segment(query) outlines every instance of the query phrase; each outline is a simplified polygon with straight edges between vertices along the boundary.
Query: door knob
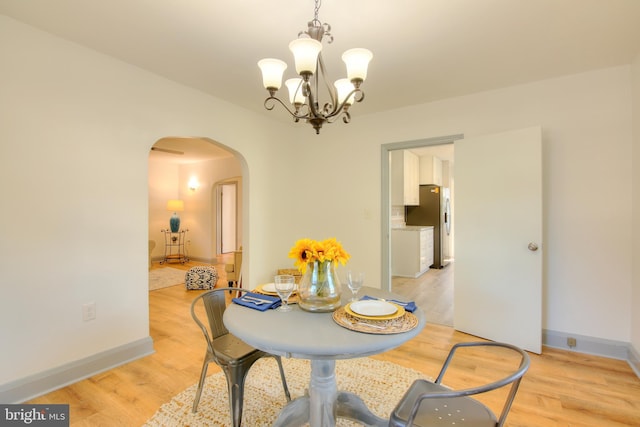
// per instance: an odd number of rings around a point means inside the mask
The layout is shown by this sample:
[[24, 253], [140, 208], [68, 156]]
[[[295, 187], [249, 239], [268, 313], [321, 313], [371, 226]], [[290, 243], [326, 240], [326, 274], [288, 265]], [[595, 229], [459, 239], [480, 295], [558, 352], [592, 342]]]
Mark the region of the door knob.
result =
[[528, 244], [528, 249], [531, 251], [537, 251], [538, 249], [538, 245], [532, 242]]

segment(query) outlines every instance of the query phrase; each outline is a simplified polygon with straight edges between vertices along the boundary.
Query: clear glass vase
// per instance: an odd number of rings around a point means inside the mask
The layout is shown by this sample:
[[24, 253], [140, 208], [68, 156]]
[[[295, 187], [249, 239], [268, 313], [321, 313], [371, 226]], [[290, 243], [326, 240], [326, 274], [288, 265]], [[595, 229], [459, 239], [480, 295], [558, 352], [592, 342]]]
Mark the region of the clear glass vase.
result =
[[319, 262], [318, 260], [307, 264], [306, 270], [298, 285], [299, 305], [303, 310], [314, 312], [329, 312], [334, 311], [341, 306], [341, 285], [338, 277], [335, 272], [334, 262], [329, 261]]

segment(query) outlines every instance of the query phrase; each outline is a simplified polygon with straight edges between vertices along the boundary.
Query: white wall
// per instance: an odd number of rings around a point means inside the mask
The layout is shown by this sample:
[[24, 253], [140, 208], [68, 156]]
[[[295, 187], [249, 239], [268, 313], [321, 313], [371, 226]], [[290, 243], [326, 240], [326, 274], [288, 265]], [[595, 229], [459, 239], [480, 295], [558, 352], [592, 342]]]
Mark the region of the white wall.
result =
[[[276, 267], [292, 265], [286, 254], [296, 239], [338, 237], [352, 256], [348, 267], [365, 271], [369, 285], [380, 286], [381, 144], [461, 133], [470, 136], [535, 125], [543, 126], [545, 193], [545, 268], [544, 326], [548, 329], [624, 341], [631, 340], [631, 133], [632, 129], [630, 67], [619, 67], [426, 104], [369, 116], [358, 116], [357, 105], [352, 108], [353, 123], [328, 125], [318, 137], [308, 126], [272, 121], [0, 16], [0, 93], [0, 188], [4, 203], [0, 215], [3, 232], [0, 241], [0, 324], [3, 347], [0, 357], [0, 385], [131, 342], [148, 336], [147, 248], [149, 224], [148, 150], [161, 137], [180, 135], [208, 137], [241, 153], [244, 214], [245, 278], [249, 286], [271, 278]], [[98, 318], [92, 322], [81, 321], [81, 304], [95, 300]], [[364, 102], [384, 102], [369, 98]]]
[[[277, 161], [290, 162], [290, 141], [282, 132], [284, 125], [264, 118], [24, 25], [0, 15], [0, 55], [4, 60], [0, 72], [0, 191], [4, 196], [0, 216], [3, 232], [0, 241], [0, 334], [3, 343], [0, 358], [0, 390], [1, 385], [149, 337], [147, 264], [149, 217], [148, 154], [151, 146], [162, 137], [180, 135], [209, 137], [241, 153], [245, 189], [245, 204], [259, 212], [272, 212], [274, 203], [268, 195], [272, 187], [287, 190], [287, 181], [272, 175], [272, 165]], [[244, 230], [256, 230], [246, 237], [246, 279], [273, 268], [276, 255], [264, 250], [276, 236], [255, 217], [245, 214], [243, 221]], [[82, 322], [81, 304], [96, 302], [97, 320]], [[291, 222], [285, 211], [279, 218]], [[255, 126], [245, 126], [248, 119]]]
[[[634, 166], [633, 173], [633, 186], [632, 190], [633, 208], [633, 231], [632, 235], [634, 244], [633, 249], [633, 286], [631, 304], [632, 321], [631, 328], [631, 343], [637, 355], [636, 357], [640, 357], [640, 250], [640, 53], [636, 58], [632, 66], [633, 96], [633, 162]], [[636, 367], [640, 372], [640, 364]]]
[[[377, 229], [380, 218], [380, 144], [462, 133], [469, 136], [539, 125], [543, 128], [544, 199], [544, 240], [545, 254], [543, 327], [550, 330], [627, 342], [630, 338], [631, 312], [631, 88], [629, 66], [623, 66], [436, 102], [364, 117], [357, 116], [357, 105], [352, 109], [353, 121], [347, 127], [338, 125], [321, 135], [310, 149], [317, 159], [324, 153], [340, 153], [327, 162], [305, 162], [296, 173], [316, 178], [313, 182], [321, 182], [324, 192], [304, 181], [299, 189], [297, 203], [303, 206], [315, 204], [320, 208], [305, 211], [305, 221], [318, 229], [331, 217], [336, 235], [347, 242], [354, 255], [353, 263], [366, 271], [368, 279], [379, 275], [380, 233]], [[316, 196], [323, 192], [328, 203], [318, 206]], [[377, 102], [367, 97], [366, 102]]]

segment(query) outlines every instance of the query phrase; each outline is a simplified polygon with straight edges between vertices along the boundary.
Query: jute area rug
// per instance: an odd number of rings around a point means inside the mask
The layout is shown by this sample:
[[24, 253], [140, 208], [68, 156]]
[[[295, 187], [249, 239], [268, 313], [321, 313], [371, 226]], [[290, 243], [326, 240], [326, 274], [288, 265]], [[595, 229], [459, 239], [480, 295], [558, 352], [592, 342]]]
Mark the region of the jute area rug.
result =
[[185, 283], [185, 277], [186, 271], [169, 267], [164, 267], [149, 271], [149, 290], [151, 291]]
[[[420, 372], [391, 363], [370, 358], [360, 358], [336, 361], [336, 377], [339, 390], [353, 392], [362, 398], [373, 413], [382, 418], [388, 418], [390, 413], [414, 380], [426, 377]], [[193, 385], [176, 396], [168, 403], [164, 404], [145, 425], [145, 427], [202, 426], [231, 426], [231, 421], [226, 381], [223, 373], [219, 372], [208, 377], [202, 394], [197, 413], [192, 414], [192, 406], [197, 384]], [[251, 427], [271, 426], [286, 402], [276, 362], [273, 358], [264, 358], [255, 363], [246, 378], [242, 426]], [[292, 399], [304, 395], [310, 379], [310, 365], [308, 360], [282, 358], [286, 377]], [[361, 424], [338, 418], [337, 426], [360, 426]]]

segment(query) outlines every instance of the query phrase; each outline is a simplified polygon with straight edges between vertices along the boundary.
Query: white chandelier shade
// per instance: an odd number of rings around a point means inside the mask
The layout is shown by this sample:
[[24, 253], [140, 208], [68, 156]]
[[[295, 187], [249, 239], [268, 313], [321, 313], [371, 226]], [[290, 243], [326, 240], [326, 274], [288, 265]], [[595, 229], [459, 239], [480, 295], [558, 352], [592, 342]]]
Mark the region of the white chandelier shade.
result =
[[302, 92], [302, 84], [303, 80], [300, 78], [292, 78], [285, 81], [285, 85], [288, 87], [290, 103], [294, 105], [297, 104], [303, 104], [305, 101], [305, 97]]
[[342, 104], [343, 102], [348, 106], [352, 105], [355, 99], [355, 93], [353, 93], [355, 87], [353, 83], [347, 78], [337, 80], [334, 84], [335, 88], [336, 87], [338, 95], [338, 103]]
[[362, 48], [355, 48], [345, 51], [342, 56], [342, 59], [345, 63], [347, 67], [347, 73], [349, 81], [366, 81], [368, 65], [373, 56], [370, 50]]
[[270, 58], [266, 58], [259, 61], [258, 64], [262, 72], [264, 87], [269, 90], [277, 90], [281, 88], [283, 74], [287, 67], [285, 62], [278, 59]]
[[322, 45], [319, 41], [309, 38], [299, 38], [294, 40], [289, 44], [289, 48], [294, 56], [296, 72], [300, 75], [311, 74], [315, 74], [318, 57], [319, 54], [322, 49]]

